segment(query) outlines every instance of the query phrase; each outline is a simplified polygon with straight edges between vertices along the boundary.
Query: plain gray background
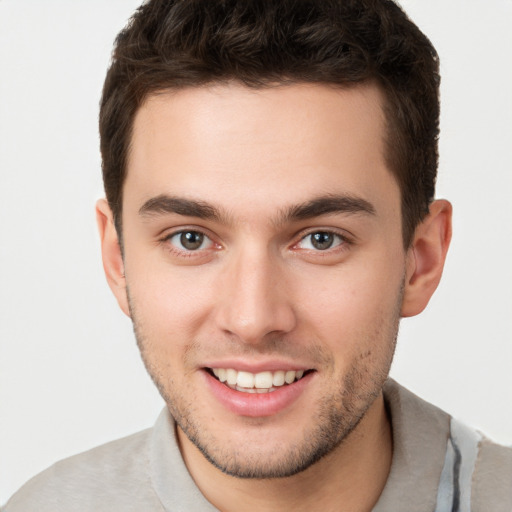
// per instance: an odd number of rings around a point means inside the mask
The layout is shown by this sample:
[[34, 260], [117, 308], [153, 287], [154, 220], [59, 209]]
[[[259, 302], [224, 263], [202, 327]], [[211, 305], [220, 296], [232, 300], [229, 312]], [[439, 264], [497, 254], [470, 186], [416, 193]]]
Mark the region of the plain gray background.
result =
[[[31, 476], [61, 458], [151, 425], [163, 404], [141, 364], [129, 321], [119, 310], [103, 278], [94, 217], [94, 201], [102, 195], [97, 128], [98, 101], [114, 37], [140, 1], [136, 0], [0, 0], [0, 493], [0, 504]], [[501, 442], [512, 444], [512, 320], [512, 131], [511, 0], [404, 0], [401, 4], [439, 50], [443, 67], [441, 154], [438, 196], [450, 199], [454, 206], [454, 236], [442, 284], [430, 305], [420, 317], [403, 321], [392, 375], [414, 391]]]

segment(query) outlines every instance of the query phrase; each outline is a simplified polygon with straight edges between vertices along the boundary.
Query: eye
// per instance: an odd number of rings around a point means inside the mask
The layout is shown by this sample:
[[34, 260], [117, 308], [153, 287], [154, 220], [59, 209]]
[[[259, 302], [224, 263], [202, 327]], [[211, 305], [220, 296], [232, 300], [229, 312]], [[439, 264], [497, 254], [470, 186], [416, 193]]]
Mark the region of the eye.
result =
[[198, 231], [190, 230], [186, 230], [172, 234], [168, 239], [171, 245], [180, 250], [191, 251], [196, 251], [210, 248], [213, 244], [212, 240], [205, 235], [205, 234]]
[[310, 233], [303, 237], [297, 246], [302, 249], [322, 251], [338, 246], [345, 242], [345, 240], [342, 236], [332, 232], [326, 231], [318, 231]]

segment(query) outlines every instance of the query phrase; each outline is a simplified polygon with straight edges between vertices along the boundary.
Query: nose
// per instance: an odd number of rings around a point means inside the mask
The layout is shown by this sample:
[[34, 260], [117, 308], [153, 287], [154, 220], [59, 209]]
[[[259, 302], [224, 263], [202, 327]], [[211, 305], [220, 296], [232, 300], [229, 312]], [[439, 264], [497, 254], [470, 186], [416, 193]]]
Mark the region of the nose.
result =
[[257, 344], [265, 341], [269, 335], [278, 335], [290, 332], [296, 326], [296, 319], [292, 304], [292, 299], [288, 292], [282, 265], [266, 250], [257, 251], [248, 248], [236, 254], [232, 254], [229, 263], [225, 266], [222, 278], [219, 284], [220, 294], [216, 310], [217, 327], [226, 333], [233, 335], [240, 341], [249, 344]]

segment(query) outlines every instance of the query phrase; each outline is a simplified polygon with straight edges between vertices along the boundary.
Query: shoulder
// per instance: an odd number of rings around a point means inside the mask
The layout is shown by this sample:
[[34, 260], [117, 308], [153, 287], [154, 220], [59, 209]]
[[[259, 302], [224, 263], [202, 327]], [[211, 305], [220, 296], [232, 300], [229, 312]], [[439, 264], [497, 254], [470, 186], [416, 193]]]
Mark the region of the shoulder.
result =
[[491, 510], [494, 512], [508, 512], [512, 511], [512, 447], [508, 447], [497, 444], [488, 439], [483, 437], [479, 444], [479, 448], [475, 464], [475, 468], [472, 479], [472, 504], [475, 512], [482, 512]]
[[[430, 500], [437, 503], [435, 510], [451, 510], [457, 508], [457, 503], [475, 512], [512, 512], [512, 448], [494, 443], [479, 432], [461, 423], [442, 410], [426, 402], [390, 379], [384, 390], [386, 402], [391, 415], [395, 446], [395, 457], [398, 468], [393, 468], [390, 477], [396, 476], [393, 487], [400, 487], [403, 496], [405, 482], [412, 483], [404, 494], [425, 493], [423, 501]], [[412, 474], [422, 475], [420, 479], [413, 480]]]
[[64, 511], [69, 512], [127, 510], [163, 510], [154, 494], [150, 480], [148, 443], [151, 436], [151, 428], [134, 435], [105, 444], [83, 453], [58, 462], [29, 481], [12, 497], [5, 507], [4, 512], [57, 512]]

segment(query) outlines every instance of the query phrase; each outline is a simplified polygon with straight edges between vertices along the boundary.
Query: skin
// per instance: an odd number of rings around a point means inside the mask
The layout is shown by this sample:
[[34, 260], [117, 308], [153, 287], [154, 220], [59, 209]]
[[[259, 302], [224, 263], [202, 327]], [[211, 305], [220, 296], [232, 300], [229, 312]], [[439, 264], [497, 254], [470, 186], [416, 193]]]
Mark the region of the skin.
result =
[[[381, 392], [392, 360], [400, 317], [418, 314], [427, 304], [440, 279], [451, 232], [451, 206], [445, 201], [434, 201], [430, 214], [417, 230], [411, 247], [403, 250], [399, 187], [384, 161], [385, 122], [380, 91], [370, 84], [345, 90], [319, 85], [295, 85], [253, 90], [235, 83], [162, 93], [147, 99], [136, 115], [123, 197], [123, 258], [110, 211], [104, 199], [97, 206], [105, 272], [122, 309], [133, 320], [143, 359], [175, 419], [182, 454], [190, 473], [207, 499], [221, 510], [334, 510], [371, 511], [385, 484], [392, 458], [392, 438]], [[211, 391], [205, 366], [230, 367], [237, 364], [261, 369], [273, 365], [312, 370], [293, 401], [273, 414], [245, 415], [228, 410]], [[199, 249], [186, 250], [179, 235], [186, 231], [207, 236]], [[327, 233], [333, 245], [321, 251], [311, 243], [313, 233]], [[335, 196], [337, 207], [325, 212], [317, 207]]]

